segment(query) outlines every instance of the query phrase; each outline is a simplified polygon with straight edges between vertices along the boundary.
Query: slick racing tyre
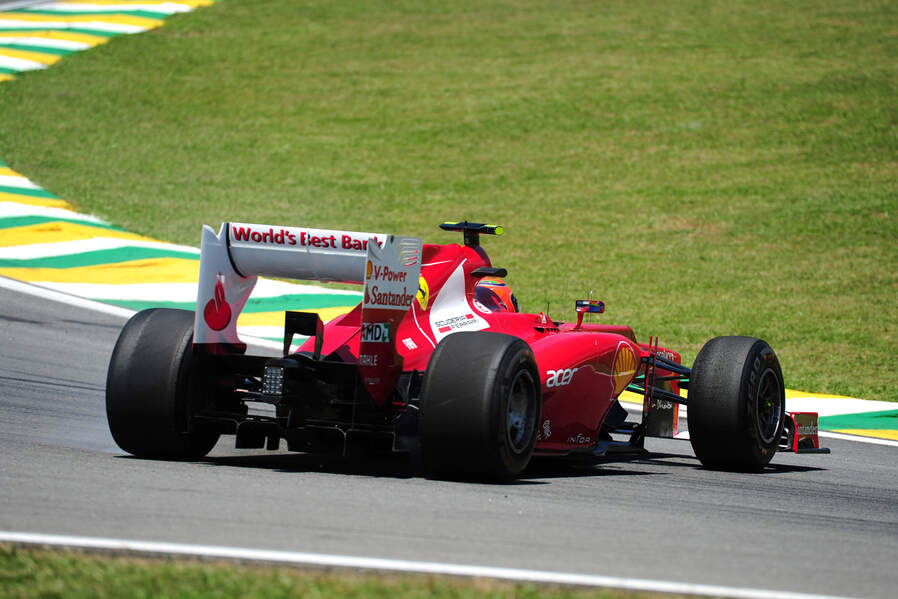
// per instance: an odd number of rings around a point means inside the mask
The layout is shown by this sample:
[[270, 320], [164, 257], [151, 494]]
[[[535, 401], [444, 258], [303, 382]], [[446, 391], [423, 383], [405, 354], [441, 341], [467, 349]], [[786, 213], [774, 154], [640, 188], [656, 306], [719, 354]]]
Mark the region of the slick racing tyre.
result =
[[718, 337], [707, 342], [699, 353], [693, 366], [688, 392], [688, 429], [693, 449], [703, 466], [714, 469], [741, 471], [759, 471], [770, 461], [777, 449], [785, 421], [785, 402], [783, 376], [776, 354], [766, 342], [752, 337]]
[[219, 432], [194, 428], [191, 418], [200, 403], [192, 350], [194, 313], [185, 310], [151, 309], [138, 312], [124, 326], [113, 351], [107, 376], [106, 399], [107, 418], [112, 436], [121, 449], [138, 457], [169, 459], [195, 459], [206, 455], [219, 440]]
[[533, 354], [528, 344], [517, 337], [493, 332], [460, 332], [445, 337], [437, 346], [431, 357], [423, 383], [420, 407], [422, 456], [427, 473], [433, 476], [506, 482], [515, 479], [528, 465], [535, 445], [541, 409], [540, 379]]

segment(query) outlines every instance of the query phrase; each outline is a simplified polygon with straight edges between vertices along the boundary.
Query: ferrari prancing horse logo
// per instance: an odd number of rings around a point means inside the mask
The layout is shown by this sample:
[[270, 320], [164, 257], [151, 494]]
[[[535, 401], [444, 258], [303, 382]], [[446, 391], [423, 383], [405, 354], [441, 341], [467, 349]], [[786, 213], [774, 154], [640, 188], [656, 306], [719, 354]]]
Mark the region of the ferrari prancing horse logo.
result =
[[427, 309], [427, 307], [429, 300], [429, 288], [426, 280], [423, 276], [419, 276], [419, 287], [416, 296], [416, 298], [420, 306], [422, 311]]

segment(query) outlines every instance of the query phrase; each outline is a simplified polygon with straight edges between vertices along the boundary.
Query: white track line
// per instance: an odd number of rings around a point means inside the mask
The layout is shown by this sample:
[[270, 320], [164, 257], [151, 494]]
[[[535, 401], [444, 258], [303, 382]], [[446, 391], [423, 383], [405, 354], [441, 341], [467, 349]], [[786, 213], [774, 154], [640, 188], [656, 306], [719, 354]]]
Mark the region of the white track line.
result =
[[79, 51], [88, 49], [93, 46], [88, 43], [34, 36], [30, 37], [19, 34], [11, 34], [7, 32], [0, 32], [0, 43], [13, 44], [20, 44], [41, 47], [63, 49], [75, 51]]
[[4, 277], [0, 277], [0, 287], [21, 293], [65, 304], [127, 319], [133, 315], [135, 311], [120, 307], [95, 301], [18, 281]]
[[[2, 67], [22, 72], [22, 71], [37, 70], [47, 68], [47, 65], [34, 61], [16, 58], [0, 55], [0, 67]], [[6, 23], [0, 18], [0, 27], [7, 27]]]
[[166, 14], [183, 13], [193, 10], [190, 5], [171, 2], [154, 3], [150, 2], [143, 4], [98, 4], [86, 2], [84, 3], [50, 3], [40, 6], [41, 10], [53, 11], [62, 13], [73, 12], [81, 12], [112, 13], [126, 11], [133, 11], [142, 10]]
[[469, 578], [486, 578], [525, 583], [613, 588], [633, 591], [667, 593], [682, 595], [720, 596], [741, 599], [844, 599], [835, 596], [757, 589], [608, 576], [521, 569], [405, 560], [215, 546], [29, 533], [0, 531], [0, 542], [30, 545], [66, 547], [127, 553], [237, 560], [319, 568], [359, 569], [378, 572], [455, 576]]
[[[147, 31], [146, 27], [135, 25], [121, 24], [99, 20], [89, 21], [75, 21], [23, 20], [11, 18], [0, 18], [0, 28], [26, 31], [27, 30], [44, 30], [53, 29], [57, 30], [80, 29], [90, 29], [115, 33], [128, 34], [133, 34]], [[7, 16], [15, 13], [6, 13]], [[45, 64], [39, 68], [45, 68]]]

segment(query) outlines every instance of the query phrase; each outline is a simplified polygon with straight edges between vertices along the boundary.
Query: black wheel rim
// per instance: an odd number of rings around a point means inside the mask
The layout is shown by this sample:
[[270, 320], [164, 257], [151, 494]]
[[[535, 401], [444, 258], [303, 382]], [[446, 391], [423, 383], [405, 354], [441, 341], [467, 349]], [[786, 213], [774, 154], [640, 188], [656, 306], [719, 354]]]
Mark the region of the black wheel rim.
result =
[[762, 441], [767, 444], [774, 442], [781, 423], [783, 410], [783, 404], [778, 375], [771, 369], [766, 369], [761, 376], [758, 388], [757, 413], [757, 425]]
[[506, 415], [506, 436], [509, 448], [517, 455], [526, 452], [531, 445], [535, 429], [536, 413], [536, 395], [533, 377], [527, 370], [521, 370], [515, 375], [509, 388]]

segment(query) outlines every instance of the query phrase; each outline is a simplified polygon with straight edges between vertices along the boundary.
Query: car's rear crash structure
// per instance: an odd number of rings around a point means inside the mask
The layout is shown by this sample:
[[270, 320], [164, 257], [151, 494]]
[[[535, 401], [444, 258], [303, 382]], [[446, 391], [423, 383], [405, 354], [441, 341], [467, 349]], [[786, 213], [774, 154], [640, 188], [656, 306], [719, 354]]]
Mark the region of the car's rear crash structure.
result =
[[[109, 365], [106, 400], [110, 429], [120, 448], [139, 457], [192, 460], [208, 453], [223, 434], [235, 435], [237, 448], [280, 448], [282, 438], [291, 451], [338, 453], [390, 451], [412, 452], [430, 474], [500, 480], [517, 478], [533, 456], [600, 456], [616, 451], [642, 451], [645, 436], [677, 437], [678, 406], [688, 403], [688, 433], [696, 455], [705, 467], [754, 471], [766, 466], [776, 451], [819, 452], [816, 413], [786, 413], [783, 378], [777, 356], [766, 342], [750, 337], [715, 337], [704, 346], [691, 369], [681, 364], [680, 354], [651, 341], [639, 343], [631, 327], [584, 322], [584, 316], [605, 311], [599, 300], [578, 300], [576, 323], [554, 321], [546, 314], [529, 314], [487, 306], [476, 299], [475, 290], [482, 277], [505, 277], [504, 269], [494, 267], [480, 243], [480, 234], [501, 234], [501, 227], [465, 222], [440, 225], [464, 234], [464, 244], [423, 244], [419, 239], [389, 235], [225, 222], [218, 235], [204, 227], [197, 311], [158, 309], [139, 312], [124, 326]], [[316, 313], [286, 312], [282, 357], [248, 355], [235, 326], [259, 275], [364, 285], [364, 299], [355, 309], [324, 324]], [[631, 423], [617, 399], [627, 389], [643, 398], [642, 418]], [[271, 407], [265, 414], [248, 408], [261, 403]], [[291, 347], [298, 336], [307, 337], [296, 352]]]

